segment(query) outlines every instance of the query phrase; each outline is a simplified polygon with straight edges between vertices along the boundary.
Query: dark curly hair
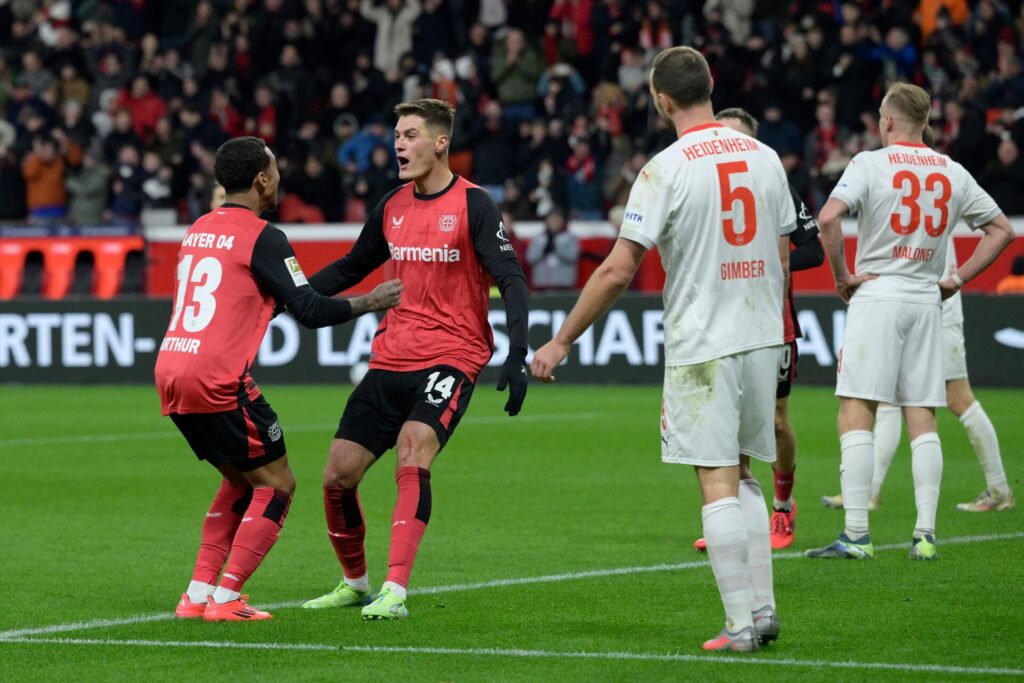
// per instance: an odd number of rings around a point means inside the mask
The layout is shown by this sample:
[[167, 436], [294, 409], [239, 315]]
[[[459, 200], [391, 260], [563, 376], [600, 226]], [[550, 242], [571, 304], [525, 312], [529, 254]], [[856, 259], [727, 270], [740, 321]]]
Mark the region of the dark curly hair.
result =
[[260, 138], [249, 136], [232, 138], [221, 145], [216, 154], [214, 165], [215, 178], [224, 188], [227, 194], [240, 193], [248, 191], [257, 175], [268, 168], [273, 157], [266, 143]]

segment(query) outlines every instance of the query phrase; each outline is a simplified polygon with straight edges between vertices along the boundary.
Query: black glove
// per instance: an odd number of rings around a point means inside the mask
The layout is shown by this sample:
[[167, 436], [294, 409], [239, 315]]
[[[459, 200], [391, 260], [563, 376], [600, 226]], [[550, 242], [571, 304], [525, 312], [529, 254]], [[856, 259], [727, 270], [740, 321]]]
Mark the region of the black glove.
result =
[[497, 391], [503, 391], [508, 385], [509, 389], [509, 397], [504, 409], [510, 416], [515, 416], [520, 412], [527, 393], [529, 373], [525, 362], [526, 350], [519, 347], [512, 347], [509, 352], [500, 374], [497, 386]]

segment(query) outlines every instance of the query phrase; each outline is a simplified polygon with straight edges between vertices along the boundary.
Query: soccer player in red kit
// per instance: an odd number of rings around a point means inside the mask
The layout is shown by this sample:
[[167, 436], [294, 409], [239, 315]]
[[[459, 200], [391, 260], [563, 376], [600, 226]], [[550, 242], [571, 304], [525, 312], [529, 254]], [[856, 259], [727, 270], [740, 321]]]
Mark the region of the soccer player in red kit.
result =
[[155, 376], [163, 415], [169, 415], [197, 456], [217, 468], [224, 479], [205, 518], [193, 577], [176, 610], [178, 618], [202, 617], [208, 621], [268, 620], [272, 615], [249, 606], [240, 590], [276, 541], [290, 505], [295, 481], [287, 461], [284, 437], [276, 415], [261, 393], [249, 371], [277, 303], [287, 308], [305, 327], [318, 327], [342, 323], [369, 310], [382, 310], [399, 303], [402, 286], [397, 280], [382, 284], [367, 296], [349, 300], [325, 298], [311, 289], [283, 232], [258, 216], [275, 207], [280, 177], [273, 154], [261, 139], [243, 136], [224, 143], [216, 153], [215, 176], [227, 193], [225, 204], [200, 218], [186, 233], [179, 253], [173, 313], [156, 361]]
[[[352, 251], [310, 278], [313, 289], [330, 296], [351, 287], [390, 258], [405, 287], [402, 303], [386, 313], [373, 340], [368, 372], [348, 400], [330, 451], [324, 475], [324, 500], [328, 534], [344, 573], [334, 591], [303, 604], [309, 609], [363, 605], [363, 619], [399, 619], [409, 616], [404, 603], [412, 566], [431, 511], [430, 466], [455, 429], [469, 403], [477, 376], [492, 355], [492, 337], [488, 319], [489, 284], [493, 277], [504, 299], [510, 346], [497, 387], [510, 390], [505, 409], [512, 417], [520, 411], [528, 387], [526, 366], [528, 294], [525, 278], [494, 202], [484, 190], [453, 174], [447, 164], [454, 114], [452, 106], [438, 100], [424, 99], [397, 105], [394, 146], [403, 185], [386, 195], [371, 213]], [[393, 511], [388, 573], [378, 596], [373, 601], [364, 550], [365, 526], [356, 488], [369, 467], [391, 447], [396, 447], [397, 500]]]

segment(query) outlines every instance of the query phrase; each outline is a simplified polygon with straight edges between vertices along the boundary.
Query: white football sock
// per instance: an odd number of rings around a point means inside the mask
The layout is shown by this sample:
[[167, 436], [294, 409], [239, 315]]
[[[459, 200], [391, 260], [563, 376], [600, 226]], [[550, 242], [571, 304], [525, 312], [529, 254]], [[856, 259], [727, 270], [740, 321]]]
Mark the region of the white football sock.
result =
[[394, 582], [389, 581], [385, 581], [382, 586], [382, 591], [389, 588], [394, 595], [404, 602], [407, 597], [407, 588]]
[[241, 594], [238, 592], [229, 590], [225, 588], [218, 586], [212, 596], [214, 601], [218, 604], [224, 604], [239, 599]]
[[726, 614], [726, 629], [735, 634], [745, 627], [752, 627], [752, 613], [754, 605], [748, 566], [749, 557], [748, 542], [743, 510], [738, 497], [727, 497], [703, 506], [702, 511], [703, 529], [710, 561]]
[[874, 430], [874, 471], [870, 487], [869, 498], [878, 498], [889, 468], [893, 460], [901, 437], [902, 419], [902, 410], [899, 406], [885, 405], [879, 405], [876, 414]]
[[941, 445], [937, 432], [921, 434], [911, 442], [912, 466], [917, 512], [917, 519], [914, 531], [915, 538], [925, 534], [934, 535], [936, 514], [943, 467]]
[[841, 487], [845, 512], [845, 533], [850, 540], [855, 541], [868, 533], [868, 495], [874, 467], [874, 442], [873, 433], [865, 430], [852, 430], [840, 436], [841, 451], [841, 467], [840, 471]]
[[993, 425], [979, 402], [975, 401], [959, 418], [968, 435], [969, 440], [973, 447], [984, 472], [988, 491], [1005, 494], [1010, 492], [1001, 457], [998, 439]]
[[216, 586], [207, 583], [191, 580], [186, 592], [188, 599], [195, 604], [200, 603], [205, 604], [208, 597], [214, 593]]
[[739, 500], [742, 507], [748, 542], [748, 565], [755, 610], [765, 606], [775, 607], [769, 521], [767, 508], [759, 483], [753, 479], [742, 479], [739, 486]]
[[357, 578], [344, 577], [344, 581], [346, 585], [355, 590], [361, 592], [365, 592], [370, 590], [370, 582], [367, 573], [362, 576]]

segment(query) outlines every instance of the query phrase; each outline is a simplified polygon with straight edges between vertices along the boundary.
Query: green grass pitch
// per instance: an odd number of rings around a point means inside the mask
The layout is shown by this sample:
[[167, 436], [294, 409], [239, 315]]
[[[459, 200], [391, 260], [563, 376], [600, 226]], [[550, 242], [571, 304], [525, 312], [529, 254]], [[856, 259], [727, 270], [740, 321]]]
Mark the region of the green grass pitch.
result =
[[[985, 483], [959, 422], [944, 409], [939, 415], [946, 467], [938, 519], [939, 562], [916, 564], [905, 559], [915, 510], [905, 435], [871, 527], [875, 545], [886, 547], [873, 562], [810, 561], [799, 551], [831, 541], [842, 526], [841, 512], [820, 507], [819, 496], [838, 492], [837, 404], [829, 389], [797, 386], [790, 403], [800, 445], [795, 496], [799, 504], [796, 544], [775, 558], [776, 591], [783, 630], [780, 640], [752, 656], [704, 654], [699, 644], [719, 630], [723, 614], [710, 570], [691, 546], [700, 533], [699, 492], [691, 468], [660, 463], [658, 432], [660, 391], [658, 387], [534, 386], [521, 416], [510, 420], [501, 410], [505, 396], [482, 384], [459, 431], [433, 467], [433, 513], [412, 578], [411, 618], [401, 623], [363, 623], [356, 610], [306, 612], [294, 606], [333, 587], [340, 571], [326, 538], [320, 488], [323, 460], [348, 388], [264, 386], [281, 419], [299, 486], [281, 539], [247, 587], [255, 606], [280, 605], [269, 623], [215, 624], [167, 619], [190, 576], [202, 517], [218, 482], [214, 470], [196, 461], [168, 419], [160, 417], [155, 391], [148, 387], [4, 387], [0, 392], [4, 491], [0, 498], [3, 538], [0, 625], [0, 678], [6, 681], [44, 680], [223, 681], [399, 681], [898, 680], [1007, 680], [1024, 677], [1023, 510], [985, 514], [959, 513], [953, 505], [973, 498]], [[384, 579], [393, 490], [394, 456], [388, 453], [362, 484], [371, 580]], [[978, 395], [997, 428], [1012, 486], [1023, 496], [1024, 391], [979, 390]], [[764, 491], [772, 491], [769, 469], [758, 470]]]

